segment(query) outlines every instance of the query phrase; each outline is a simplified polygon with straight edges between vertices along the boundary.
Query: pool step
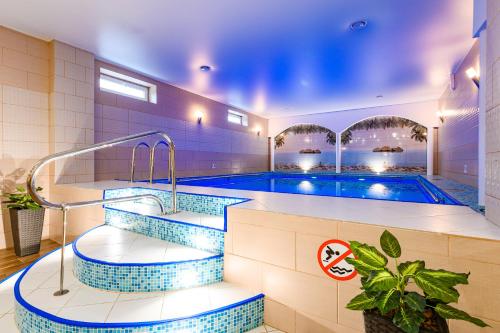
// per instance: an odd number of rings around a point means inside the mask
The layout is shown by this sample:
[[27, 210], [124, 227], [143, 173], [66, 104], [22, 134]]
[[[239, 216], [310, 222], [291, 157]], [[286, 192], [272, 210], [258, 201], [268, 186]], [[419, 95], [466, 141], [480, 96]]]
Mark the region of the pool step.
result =
[[224, 217], [188, 212], [183, 212], [163, 216], [155, 215], [160, 212], [150, 213], [147, 215], [133, 211], [129, 211], [112, 207], [114, 208], [105, 208], [105, 224], [107, 225], [141, 234], [146, 236], [163, 240], [218, 254], [222, 254], [224, 250], [224, 229], [215, 228], [206, 224], [224, 224]]
[[[14, 287], [16, 320], [21, 333], [36, 332], [42, 333], [55, 332], [115, 333], [132, 332], [187, 332], [242, 333], [258, 327], [263, 324], [263, 295], [250, 292], [229, 283], [222, 282], [200, 287], [171, 291], [140, 293], [114, 292], [91, 288], [74, 278], [67, 278], [67, 287], [71, 290], [67, 295], [57, 297], [52, 295], [57, 287], [60, 249], [36, 262], [21, 274]], [[66, 268], [71, 277], [73, 251], [71, 247], [67, 247], [68, 258]]]
[[73, 243], [74, 259], [74, 273], [78, 280], [89, 286], [106, 290], [126, 292], [146, 292], [172, 290], [198, 286], [219, 282], [223, 280], [223, 255], [209, 252], [186, 246], [146, 236], [111, 226], [105, 225], [93, 229], [84, 234]]

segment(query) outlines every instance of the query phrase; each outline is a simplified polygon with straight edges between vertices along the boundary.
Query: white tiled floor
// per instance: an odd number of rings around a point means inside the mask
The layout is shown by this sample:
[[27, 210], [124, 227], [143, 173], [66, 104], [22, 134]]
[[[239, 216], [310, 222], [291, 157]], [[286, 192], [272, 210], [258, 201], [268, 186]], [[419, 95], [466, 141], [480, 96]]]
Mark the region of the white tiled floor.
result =
[[[52, 295], [57, 288], [53, 286], [51, 281], [59, 277], [58, 269], [59, 265], [58, 259], [60, 255], [59, 251], [55, 251], [33, 266], [24, 277], [20, 285], [22, 295], [28, 303], [51, 314], [68, 319], [83, 321], [116, 322], [150, 321], [190, 316], [203, 312], [236, 303], [257, 295], [225, 282], [206, 286], [175, 291], [148, 293], [124, 293], [105, 291], [92, 288], [85, 285], [76, 280], [71, 280], [69, 287], [70, 293], [63, 296], [56, 297]], [[13, 286], [17, 277], [13, 277], [0, 285], [0, 294], [2, 298], [0, 313], [1, 325], [11, 325], [12, 314], [14, 310]], [[71, 272], [73, 251], [68, 245], [66, 265], [68, 271], [66, 275], [69, 279]], [[0, 326], [0, 332], [11, 332], [3, 329], [5, 326]], [[46, 273], [43, 277], [40, 273]]]
[[[220, 216], [198, 213], [187, 211], [181, 211], [175, 214], [170, 214], [163, 216], [163, 218], [178, 221], [220, 229], [224, 229], [224, 217]], [[121, 203], [109, 205], [111, 207], [123, 210], [151, 216], [160, 216], [160, 208], [156, 203], [144, 200], [140, 202], [134, 202], [134, 206], [127, 203]]]
[[208, 252], [146, 236], [121, 229], [105, 225], [96, 228], [83, 235], [76, 243], [77, 250], [84, 255], [91, 258], [110, 262], [121, 263], [141, 263], [168, 262], [188, 260], [201, 259], [214, 256], [214, 253]]

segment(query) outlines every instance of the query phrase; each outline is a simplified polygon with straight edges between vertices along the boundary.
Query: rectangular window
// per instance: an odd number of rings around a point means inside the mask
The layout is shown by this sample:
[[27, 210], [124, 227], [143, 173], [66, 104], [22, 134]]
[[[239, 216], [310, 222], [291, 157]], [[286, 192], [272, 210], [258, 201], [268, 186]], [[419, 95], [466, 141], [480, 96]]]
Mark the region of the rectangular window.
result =
[[128, 76], [102, 68], [100, 70], [100, 77], [99, 84], [101, 90], [137, 99], [153, 103], [156, 103], [156, 85]]
[[236, 111], [230, 110], [228, 110], [228, 114], [227, 118], [228, 122], [229, 122], [243, 126], [248, 126], [248, 117], [247, 115]]

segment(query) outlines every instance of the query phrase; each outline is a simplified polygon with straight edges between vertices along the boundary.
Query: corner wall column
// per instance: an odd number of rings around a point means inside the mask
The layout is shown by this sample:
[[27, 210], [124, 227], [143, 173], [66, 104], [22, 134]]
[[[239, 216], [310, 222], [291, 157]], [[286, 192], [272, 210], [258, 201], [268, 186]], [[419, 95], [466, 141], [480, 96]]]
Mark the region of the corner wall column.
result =
[[478, 203], [481, 207], [485, 205], [486, 184], [486, 92], [485, 79], [487, 76], [486, 56], [487, 52], [487, 30], [483, 30], [480, 35], [479, 39], [480, 53], [480, 78], [484, 79], [480, 82], [483, 84], [479, 90], [479, 110], [478, 133], [479, 136], [478, 141]]
[[336, 135], [336, 173], [341, 173], [341, 132], [337, 132]]
[[433, 175], [434, 165], [434, 131], [432, 127], [428, 127], [427, 130], [427, 173], [428, 177]]

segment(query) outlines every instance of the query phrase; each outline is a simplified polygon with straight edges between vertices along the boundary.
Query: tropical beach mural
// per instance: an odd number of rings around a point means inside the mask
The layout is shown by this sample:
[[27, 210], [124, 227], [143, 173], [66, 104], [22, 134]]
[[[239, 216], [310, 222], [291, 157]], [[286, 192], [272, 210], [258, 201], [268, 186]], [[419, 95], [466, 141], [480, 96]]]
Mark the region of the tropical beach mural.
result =
[[342, 160], [341, 171], [346, 172], [363, 172], [388, 173], [392, 172], [399, 173], [426, 173], [427, 128], [411, 120], [399, 117], [375, 117], [358, 122], [343, 132], [342, 137]]
[[302, 124], [290, 127], [275, 137], [275, 153], [274, 157], [275, 165], [275, 170], [284, 171], [335, 171], [335, 165], [336, 157], [335, 153], [336, 147], [336, 134], [332, 131], [322, 126]]

